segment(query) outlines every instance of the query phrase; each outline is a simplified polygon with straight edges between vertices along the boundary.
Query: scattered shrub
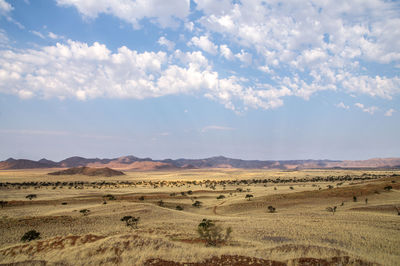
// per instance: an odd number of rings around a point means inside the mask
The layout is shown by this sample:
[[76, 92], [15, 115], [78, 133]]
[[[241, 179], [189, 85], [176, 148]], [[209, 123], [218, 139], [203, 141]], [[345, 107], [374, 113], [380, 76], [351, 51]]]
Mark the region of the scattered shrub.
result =
[[389, 185], [389, 186], [384, 187], [384, 190], [389, 191], [392, 189], [392, 186]]
[[144, 199], [144, 196], [140, 196], [138, 199], [141, 201], [145, 200]]
[[295, 190], [294, 189], [291, 185], [290, 188], [291, 190]]
[[357, 202], [357, 197], [355, 196], [353, 196], [353, 202]]
[[26, 196], [27, 199], [32, 200], [33, 198], [37, 198], [37, 195], [35, 194], [30, 194]]
[[5, 201], [1, 200], [0, 203], [1, 208], [5, 207], [8, 203], [9, 202]]
[[245, 198], [246, 198], [250, 201], [251, 198], [254, 197], [252, 194], [246, 194]]
[[217, 225], [211, 220], [207, 219], [203, 219], [200, 223], [197, 228], [197, 231], [201, 239], [205, 240], [207, 246], [216, 246], [229, 240], [232, 231], [231, 227], [228, 227], [225, 232], [225, 234], [222, 233], [223, 230], [221, 226]]
[[40, 233], [35, 230], [31, 230], [27, 232], [22, 236], [21, 241], [26, 242], [32, 241], [33, 240], [40, 239]]
[[202, 202], [198, 201], [196, 201], [191, 205], [198, 208], [200, 208], [202, 204]]
[[79, 212], [83, 214], [85, 216], [87, 216], [90, 212], [90, 210], [86, 209], [81, 209]]
[[333, 206], [335, 207], [328, 207], [325, 209], [329, 212], [332, 212], [333, 215], [336, 211], [337, 207], [338, 206]]
[[183, 210], [183, 207], [179, 205], [177, 205], [176, 208], [176, 210], [181, 210], [179, 211]]
[[157, 202], [158, 206], [163, 207], [164, 205], [164, 204], [163, 200], [161, 200]]
[[115, 196], [111, 194], [109, 194], [102, 197], [106, 199], [109, 200], [116, 200]]
[[191, 191], [190, 189], [187, 193], [188, 195], [192, 195], [193, 193], [192, 189]]
[[67, 205], [69, 203], [65, 202], [62, 202], [61, 205]]
[[139, 227], [137, 225], [140, 219], [140, 217], [127, 216], [123, 216], [125, 217], [121, 218], [121, 221], [124, 221], [128, 227], [135, 228], [135, 229]]
[[224, 195], [220, 195], [216, 198], [218, 199], [222, 199], [226, 197]]
[[274, 213], [276, 211], [275, 207], [274, 207], [270, 205], [269, 207], [268, 205], [268, 210], [270, 213]]

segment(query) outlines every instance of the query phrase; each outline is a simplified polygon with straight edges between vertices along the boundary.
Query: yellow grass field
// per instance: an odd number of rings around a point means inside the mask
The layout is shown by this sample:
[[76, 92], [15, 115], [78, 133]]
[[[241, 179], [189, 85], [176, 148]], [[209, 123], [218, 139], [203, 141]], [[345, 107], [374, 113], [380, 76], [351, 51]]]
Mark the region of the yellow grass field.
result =
[[[400, 171], [332, 170], [277, 171], [263, 170], [221, 169], [137, 172], [126, 172], [125, 176], [112, 177], [64, 176], [49, 176], [50, 169], [35, 170], [0, 170], [0, 200], [4, 203], [0, 211], [0, 263], [21, 263], [29, 265], [114, 265], [347, 265], [400, 265], [400, 217], [394, 207], [400, 207]], [[232, 233], [229, 239], [218, 242], [217, 246], [207, 246], [197, 233], [198, 225], [205, 217], [224, 229], [231, 227]], [[40, 231], [40, 239], [22, 243], [21, 237], [29, 230]], [[137, 228], [128, 227], [120, 218], [128, 215], [140, 218]], [[192, 206], [195, 201], [201, 201], [201, 207]], [[336, 212], [330, 212], [325, 209], [336, 206]], [[269, 212], [268, 205], [276, 208], [276, 212]], [[30, 194], [35, 194], [37, 198], [25, 198]], [[89, 210], [88, 214], [81, 213], [83, 209]], [[176, 210], [178, 205], [184, 210]]]

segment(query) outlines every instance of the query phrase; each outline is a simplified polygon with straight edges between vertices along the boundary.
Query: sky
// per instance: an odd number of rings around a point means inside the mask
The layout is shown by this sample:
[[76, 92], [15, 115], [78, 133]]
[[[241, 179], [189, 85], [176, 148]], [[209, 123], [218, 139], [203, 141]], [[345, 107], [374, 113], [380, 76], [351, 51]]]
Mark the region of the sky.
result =
[[400, 2], [375, 0], [331, 1], [290, 0], [286, 1], [238, 0], [0, 0], [0, 160], [15, 158], [60, 160], [72, 156], [111, 158], [127, 155], [157, 159], [174, 158], [202, 158], [221, 155], [234, 158], [269, 160], [306, 159], [364, 159], [380, 157], [400, 157]]

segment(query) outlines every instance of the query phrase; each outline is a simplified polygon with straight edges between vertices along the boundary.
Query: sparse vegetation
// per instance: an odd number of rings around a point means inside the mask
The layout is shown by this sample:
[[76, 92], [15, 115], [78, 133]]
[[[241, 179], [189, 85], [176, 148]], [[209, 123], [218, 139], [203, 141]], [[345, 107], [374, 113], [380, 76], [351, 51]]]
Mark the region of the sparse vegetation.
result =
[[231, 227], [228, 227], [225, 232], [225, 234], [222, 233], [223, 230], [221, 226], [215, 224], [215, 222], [211, 220], [207, 219], [203, 219], [200, 223], [197, 228], [197, 232], [198, 232], [200, 238], [206, 241], [206, 245], [209, 246], [216, 246], [229, 240], [232, 231]]
[[276, 209], [276, 208], [270, 205], [269, 207], [268, 205], [268, 212], [271, 213], [275, 213]]
[[116, 197], [115, 196], [111, 194], [108, 194], [102, 197], [105, 199], [108, 200], [116, 200]]
[[21, 241], [24, 242], [28, 242], [38, 239], [40, 239], [40, 233], [35, 230], [31, 230], [27, 232], [21, 237]]
[[198, 208], [200, 208], [202, 204], [202, 202], [198, 201], [196, 201], [191, 205]]
[[182, 206], [178, 205], [176, 206], [176, 210], [180, 210], [180, 211], [184, 209]]
[[353, 202], [357, 202], [357, 197], [355, 196], [353, 196]]
[[335, 207], [328, 207], [325, 209], [329, 212], [332, 212], [333, 215], [336, 211], [337, 210], [337, 206], [333, 206]]
[[387, 186], [385, 186], [384, 189], [385, 191], [389, 191], [392, 190], [393, 187], [389, 185]]
[[90, 212], [90, 210], [88, 209], [81, 209], [79, 212], [83, 214], [85, 216], [87, 216]]
[[220, 195], [216, 198], [219, 199], [224, 199], [226, 197], [224, 195]]
[[246, 194], [245, 198], [249, 200], [249, 202], [251, 198], [254, 197], [252, 194]]
[[1, 208], [5, 207], [8, 203], [9, 202], [5, 201], [1, 200], [0, 203]]
[[30, 200], [34, 199], [32, 198], [37, 198], [37, 195], [35, 194], [30, 194], [25, 197], [26, 198]]
[[140, 217], [127, 216], [123, 216], [125, 217], [121, 218], [121, 221], [123, 221], [127, 224], [125, 225], [134, 229], [137, 229], [138, 227], [138, 223], [140, 219]]
[[140, 196], [138, 199], [141, 201], [144, 201], [145, 197], [144, 199], [144, 196]]

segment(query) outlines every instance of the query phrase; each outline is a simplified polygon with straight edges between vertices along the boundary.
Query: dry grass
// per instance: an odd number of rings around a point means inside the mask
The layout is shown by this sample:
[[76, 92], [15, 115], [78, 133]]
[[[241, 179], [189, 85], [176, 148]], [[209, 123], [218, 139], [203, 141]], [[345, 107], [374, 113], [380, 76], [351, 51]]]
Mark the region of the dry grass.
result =
[[[0, 171], [0, 182], [14, 182], [83, 181], [96, 182], [104, 180], [116, 182], [109, 186], [85, 185], [81, 187], [59, 186], [43, 186], [36, 188], [28, 185], [1, 187], [0, 199], [9, 202], [0, 212], [0, 263], [12, 263], [23, 262], [27, 264], [61, 263], [67, 265], [87, 265], [110, 264], [135, 265], [195, 265], [223, 263], [233, 265], [332, 265], [340, 264], [355, 265], [371, 263], [386, 265], [397, 265], [400, 258], [400, 221], [394, 206], [400, 206], [400, 178], [392, 171], [311, 171], [291, 172], [252, 170], [248, 171], [231, 169], [219, 170], [188, 170], [177, 172], [129, 172], [120, 179], [77, 176], [49, 177], [44, 170], [24, 171]], [[229, 227], [233, 229], [232, 239], [218, 248], [206, 247], [196, 234], [196, 227], [203, 218], [213, 219], [224, 228]], [[373, 180], [272, 183], [213, 183], [200, 181], [246, 180], [267, 178], [281, 180], [335, 176], [360, 176], [364, 174], [389, 177]], [[20, 242], [21, 235], [33, 228], [41, 233], [41, 239], [26, 243]], [[138, 230], [129, 228], [120, 219], [127, 215], [140, 217]], [[106, 200], [107, 204], [103, 204], [106, 194], [114, 194], [115, 200]], [[337, 211], [334, 215], [324, 209], [337, 205]], [[268, 205], [276, 206], [276, 213], [267, 213]], [[196, 199], [202, 202], [202, 208], [191, 206]], [[24, 198], [28, 194], [36, 194], [37, 198], [31, 200]], [[80, 211], [88, 208], [91, 212], [84, 217]], [[246, 193], [254, 196], [250, 201], [245, 198]], [[118, 181], [129, 181], [135, 184], [122, 184]], [[180, 211], [175, 209], [177, 205], [184, 208]], [[353, 203], [353, 196], [357, 196], [358, 201]], [[224, 195], [224, 199], [216, 199], [220, 195]], [[391, 185], [392, 191], [384, 190]], [[161, 199], [164, 206], [157, 205]], [[168, 181], [161, 185], [160, 180]]]

